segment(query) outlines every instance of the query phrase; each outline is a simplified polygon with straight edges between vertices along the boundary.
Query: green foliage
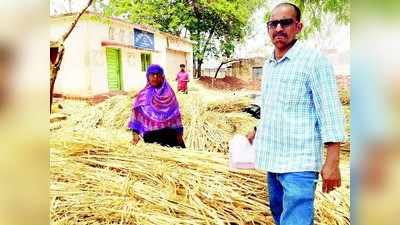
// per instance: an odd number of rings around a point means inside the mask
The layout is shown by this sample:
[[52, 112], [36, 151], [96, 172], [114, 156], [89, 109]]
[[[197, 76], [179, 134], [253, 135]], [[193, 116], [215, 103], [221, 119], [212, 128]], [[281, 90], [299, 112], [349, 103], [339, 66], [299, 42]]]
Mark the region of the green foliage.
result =
[[[349, 0], [289, 0], [288, 2], [293, 3], [299, 7], [302, 13], [302, 20], [306, 23], [301, 34], [301, 37], [306, 38], [310, 36], [311, 34], [320, 30], [323, 16], [329, 14], [334, 14], [337, 24], [349, 24], [350, 20], [350, 4]], [[272, 13], [272, 9], [267, 11], [265, 17], [265, 21], [268, 21]]]

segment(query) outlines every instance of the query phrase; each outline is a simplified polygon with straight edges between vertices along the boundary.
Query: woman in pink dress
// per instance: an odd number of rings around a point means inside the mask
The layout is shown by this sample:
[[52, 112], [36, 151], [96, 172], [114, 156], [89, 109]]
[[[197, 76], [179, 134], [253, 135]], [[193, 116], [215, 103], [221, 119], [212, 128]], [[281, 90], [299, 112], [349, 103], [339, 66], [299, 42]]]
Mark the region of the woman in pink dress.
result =
[[185, 70], [185, 66], [184, 64], [180, 64], [180, 71], [177, 75], [176, 79], [178, 83], [178, 91], [180, 91], [184, 93], [187, 93], [187, 84], [189, 81], [189, 75]]

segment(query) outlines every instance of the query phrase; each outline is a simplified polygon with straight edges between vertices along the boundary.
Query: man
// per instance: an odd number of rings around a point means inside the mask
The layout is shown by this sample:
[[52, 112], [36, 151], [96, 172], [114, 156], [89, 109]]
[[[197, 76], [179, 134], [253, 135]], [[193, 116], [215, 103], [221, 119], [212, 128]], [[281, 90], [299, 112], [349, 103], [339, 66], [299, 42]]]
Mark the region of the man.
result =
[[[257, 169], [267, 170], [268, 187], [270, 206], [276, 225], [313, 225], [315, 188], [320, 172], [323, 180], [322, 192], [330, 192], [341, 185], [341, 178], [339, 168], [339, 160], [340, 142], [344, 142], [344, 117], [337, 91], [336, 83], [332, 68], [327, 59], [314, 49], [307, 48], [295, 38], [302, 31], [301, 13], [298, 7], [289, 3], [281, 3], [274, 8], [267, 24], [269, 35], [275, 47], [273, 54], [265, 63], [262, 85], [262, 96], [261, 119], [254, 142], [256, 150], [256, 161]], [[323, 164], [323, 144], [327, 146], [327, 156]], [[247, 134], [251, 143], [254, 138], [255, 130]]]
[[177, 75], [176, 79], [178, 83], [178, 91], [180, 91], [186, 93], [187, 93], [187, 84], [189, 81], [189, 75], [185, 70], [185, 66], [184, 64], [180, 64], [180, 70]]

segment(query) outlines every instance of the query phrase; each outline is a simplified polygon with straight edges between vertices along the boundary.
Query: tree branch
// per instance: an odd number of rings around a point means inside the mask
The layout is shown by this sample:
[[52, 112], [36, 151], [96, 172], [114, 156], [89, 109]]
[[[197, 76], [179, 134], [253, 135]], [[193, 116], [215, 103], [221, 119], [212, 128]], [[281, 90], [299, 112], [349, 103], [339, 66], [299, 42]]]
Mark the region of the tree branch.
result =
[[233, 59], [232, 60], [224, 61], [226, 62], [221, 62], [221, 63], [216, 71], [214, 78], [217, 78], [218, 73], [221, 67], [225, 64], [233, 62], [239, 61], [241, 60], [237, 60]]
[[85, 8], [81, 10], [81, 11], [75, 19], [73, 23], [71, 25], [67, 32], [63, 35], [61, 39], [63, 43], [66, 40], [71, 33], [72, 31], [75, 27], [80, 18], [84, 13], [90, 6], [93, 2], [95, 0], [89, 0]]
[[207, 36], [206, 44], [205, 42], [202, 52], [201, 50], [201, 55], [204, 59], [204, 55], [207, 49], [208, 44], [209, 44], [212, 37], [215, 31], [215, 29], [216, 25], [214, 23], [214, 25], [210, 32], [208, 38]]

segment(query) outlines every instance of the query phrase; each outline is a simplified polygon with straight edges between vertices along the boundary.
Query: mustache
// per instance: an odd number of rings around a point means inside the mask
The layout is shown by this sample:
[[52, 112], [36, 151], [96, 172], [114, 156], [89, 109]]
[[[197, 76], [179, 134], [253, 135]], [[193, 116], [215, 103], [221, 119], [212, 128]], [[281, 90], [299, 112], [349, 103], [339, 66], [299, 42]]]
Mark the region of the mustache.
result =
[[282, 36], [287, 38], [287, 34], [283, 32], [278, 32], [273, 34], [273, 38], [275, 38], [277, 36]]

